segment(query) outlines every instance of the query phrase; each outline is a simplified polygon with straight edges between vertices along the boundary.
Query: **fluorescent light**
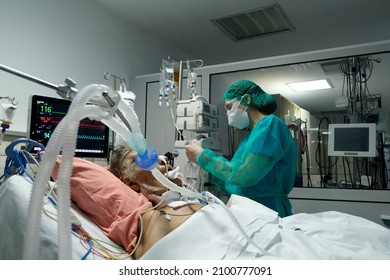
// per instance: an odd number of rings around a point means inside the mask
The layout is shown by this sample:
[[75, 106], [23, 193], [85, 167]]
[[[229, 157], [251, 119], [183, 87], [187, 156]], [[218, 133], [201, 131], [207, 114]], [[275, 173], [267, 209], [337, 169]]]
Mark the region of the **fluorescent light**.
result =
[[315, 80], [300, 82], [291, 83], [287, 83], [287, 85], [295, 91], [299, 92], [302, 91], [318, 90], [323, 89], [328, 89], [333, 87], [329, 80], [325, 79], [321, 79], [319, 80]]

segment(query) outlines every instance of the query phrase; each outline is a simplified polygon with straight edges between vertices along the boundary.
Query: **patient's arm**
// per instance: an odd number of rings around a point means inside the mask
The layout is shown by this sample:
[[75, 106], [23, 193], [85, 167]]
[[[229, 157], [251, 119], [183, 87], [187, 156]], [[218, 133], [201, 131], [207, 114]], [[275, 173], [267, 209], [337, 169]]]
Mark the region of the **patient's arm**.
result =
[[141, 258], [143, 254], [149, 250], [154, 244], [164, 237], [186, 221], [193, 214], [203, 206], [196, 204], [186, 205], [179, 208], [174, 209], [168, 206], [158, 210], [152, 210], [145, 213], [142, 216], [143, 223], [144, 227], [143, 232], [140, 243], [135, 252], [134, 256], [135, 260]]

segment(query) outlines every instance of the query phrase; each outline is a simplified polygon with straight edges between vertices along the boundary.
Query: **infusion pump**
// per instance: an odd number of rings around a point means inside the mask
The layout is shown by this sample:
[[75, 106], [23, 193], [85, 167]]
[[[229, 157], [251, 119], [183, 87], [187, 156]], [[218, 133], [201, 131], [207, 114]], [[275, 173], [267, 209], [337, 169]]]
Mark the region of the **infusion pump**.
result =
[[197, 132], [202, 133], [214, 131], [217, 131], [219, 127], [218, 122], [218, 107], [214, 105], [208, 103], [202, 98], [194, 98], [189, 100], [182, 100], [177, 102], [176, 117], [177, 115], [176, 124], [178, 129]]
[[182, 100], [177, 102], [177, 116], [180, 117], [186, 117], [191, 116], [198, 113], [201, 114], [215, 118], [218, 118], [219, 115], [217, 106], [210, 104], [206, 102], [202, 99], [192, 99], [188, 100]]

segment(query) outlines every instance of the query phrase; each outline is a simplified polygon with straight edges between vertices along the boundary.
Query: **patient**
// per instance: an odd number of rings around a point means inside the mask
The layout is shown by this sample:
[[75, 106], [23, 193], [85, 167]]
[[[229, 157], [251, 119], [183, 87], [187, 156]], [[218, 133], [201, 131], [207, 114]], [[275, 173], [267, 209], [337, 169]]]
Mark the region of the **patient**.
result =
[[[139, 235], [142, 234], [140, 243], [137, 247], [133, 256], [135, 259], [139, 259], [142, 255], [158, 241], [183, 223], [193, 214], [202, 207], [198, 204], [189, 204], [173, 208], [161, 203], [160, 196], [168, 190], [164, 185], [153, 176], [151, 172], [140, 169], [134, 162], [135, 157], [137, 153], [126, 146], [120, 146], [113, 151], [110, 160], [110, 165], [108, 169], [110, 171], [125, 184], [135, 191], [143, 195], [157, 207], [146, 211], [142, 215], [142, 219], [144, 227], [141, 234], [141, 222], [138, 227]], [[157, 167], [164, 175], [173, 168], [172, 167], [160, 161]], [[183, 183], [180, 178], [170, 179], [181, 187]]]
[[[71, 180], [71, 199], [103, 232], [111, 240], [125, 249], [127, 253], [132, 253], [133, 258], [138, 259], [158, 241], [183, 223], [202, 206], [197, 203], [183, 205], [173, 208], [165, 204], [161, 199], [161, 195], [168, 189], [155, 178], [150, 171], [142, 170], [135, 165], [134, 161], [136, 154], [127, 146], [120, 146], [113, 153], [110, 159], [110, 166], [104, 167], [87, 160], [79, 158], [73, 158]], [[62, 157], [58, 156], [52, 174], [53, 179], [57, 180], [58, 171], [62, 161]], [[165, 174], [172, 167], [164, 164], [160, 164], [156, 167]], [[179, 186], [183, 183], [180, 179], [173, 179]]]

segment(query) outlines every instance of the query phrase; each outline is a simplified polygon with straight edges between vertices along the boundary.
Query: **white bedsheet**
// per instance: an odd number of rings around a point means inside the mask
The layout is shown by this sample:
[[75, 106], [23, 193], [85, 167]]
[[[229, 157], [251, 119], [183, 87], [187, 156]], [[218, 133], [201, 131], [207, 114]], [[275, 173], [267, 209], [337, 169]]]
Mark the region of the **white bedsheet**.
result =
[[[25, 227], [28, 217], [27, 213], [29, 205], [30, 195], [32, 185], [24, 178], [18, 175], [14, 175], [7, 179], [0, 187], [0, 259], [17, 260], [23, 258], [23, 242], [26, 229]], [[57, 222], [46, 215], [42, 213], [41, 232], [40, 259], [47, 260], [54, 259], [58, 259], [58, 237]], [[104, 235], [104, 233], [93, 223], [74, 205], [72, 205], [72, 212], [80, 221], [84, 229], [93, 237], [113, 246], [119, 247]], [[72, 235], [72, 245], [73, 259], [79, 260], [87, 253], [88, 249], [81, 244], [79, 237]], [[103, 259], [102, 257], [91, 253], [86, 259]], [[52, 211], [57, 212], [50, 203], [44, 206]], [[116, 252], [121, 250], [114, 249]], [[107, 248], [113, 249], [112, 246]]]
[[362, 218], [334, 211], [315, 214], [297, 214], [282, 219], [277, 217], [277, 213], [265, 207], [246, 198], [232, 195], [228, 205], [246, 232], [261, 248], [265, 250], [265, 255], [253, 246], [249, 245], [228, 217], [224, 209], [218, 205], [204, 207], [190, 218], [187, 222], [158, 242], [141, 259], [176, 259], [180, 260], [197, 259], [285, 259], [289, 260], [304, 259], [390, 259], [390, 230], [377, 224]]

